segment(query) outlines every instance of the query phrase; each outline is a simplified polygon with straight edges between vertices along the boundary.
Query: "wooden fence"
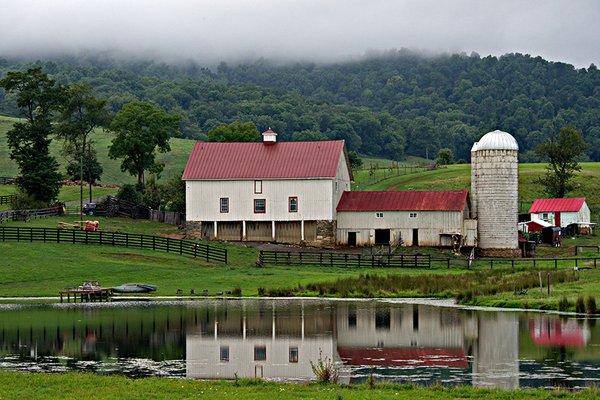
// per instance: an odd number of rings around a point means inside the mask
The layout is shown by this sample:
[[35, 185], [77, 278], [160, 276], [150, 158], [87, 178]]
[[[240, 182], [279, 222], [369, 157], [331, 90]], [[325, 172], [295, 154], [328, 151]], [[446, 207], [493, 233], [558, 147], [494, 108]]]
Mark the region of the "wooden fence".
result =
[[396, 255], [392, 254], [380, 255], [369, 255], [346, 253], [324, 252], [297, 252], [267, 251], [261, 250], [259, 254], [259, 263], [264, 264], [287, 265], [316, 265], [342, 267], [369, 267], [430, 268], [432, 259], [430, 255]]
[[161, 222], [174, 225], [181, 225], [185, 224], [185, 214], [177, 212], [164, 211], [154, 210], [150, 210], [150, 219], [154, 221]]
[[516, 259], [494, 258], [482, 258], [471, 261], [465, 258], [453, 258], [433, 257], [429, 255], [415, 254], [398, 254], [368, 255], [348, 253], [322, 252], [264, 251], [259, 252], [259, 264], [290, 265], [310, 265], [340, 267], [364, 267], [419, 268], [431, 268], [433, 264], [439, 268], [458, 268], [462, 269], [481, 268], [509, 268], [513, 270], [518, 267], [547, 268], [597, 268], [600, 257], [541, 258], [520, 258]]
[[1, 195], [0, 198], [0, 205], [6, 204], [10, 204], [15, 196], [16, 195]]
[[210, 261], [228, 263], [228, 258], [227, 250], [187, 240], [172, 239], [167, 237], [117, 232], [91, 232], [79, 230], [70, 230], [51, 228], [0, 226], [0, 242], [47, 242], [81, 244], [90, 244], [116, 246], [155, 250], [200, 258]]
[[0, 184], [7, 185], [16, 183], [15, 182], [16, 178], [12, 177], [0, 176]]
[[43, 218], [51, 216], [62, 215], [64, 214], [64, 205], [60, 204], [49, 208], [40, 209], [20, 210], [10, 210], [0, 211], [0, 224], [6, 221], [26, 221], [32, 219]]

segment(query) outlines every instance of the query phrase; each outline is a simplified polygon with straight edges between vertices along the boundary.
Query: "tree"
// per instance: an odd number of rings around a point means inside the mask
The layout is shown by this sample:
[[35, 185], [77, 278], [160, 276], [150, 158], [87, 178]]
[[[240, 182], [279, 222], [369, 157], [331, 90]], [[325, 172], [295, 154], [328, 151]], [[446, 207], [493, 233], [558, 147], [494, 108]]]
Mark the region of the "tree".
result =
[[575, 187], [573, 179], [577, 171], [581, 170], [578, 160], [588, 147], [579, 131], [571, 127], [565, 127], [560, 130], [559, 134], [552, 137], [547, 141], [539, 145], [536, 150], [539, 155], [547, 159], [549, 163], [546, 169], [545, 177], [539, 178], [538, 182], [544, 185], [544, 190], [549, 196], [559, 198], [565, 197], [568, 192], [572, 191]]
[[453, 163], [454, 161], [454, 156], [452, 150], [448, 148], [443, 148], [439, 150], [437, 155], [436, 162], [441, 165], [448, 165]]
[[186, 203], [185, 190], [185, 182], [181, 178], [182, 173], [169, 178], [163, 185], [159, 186], [161, 201], [161, 205], [166, 211], [185, 212]]
[[[90, 87], [85, 85], [70, 85], [62, 90], [61, 97], [60, 112], [57, 123], [54, 128], [57, 137], [64, 140], [63, 154], [70, 158], [68, 173], [73, 177], [73, 169], [75, 165], [79, 165], [79, 177], [75, 179], [80, 182], [80, 210], [83, 210], [83, 184], [84, 180], [89, 184], [90, 203], [92, 199], [92, 184], [101, 177], [102, 169], [95, 156], [89, 136], [96, 127], [105, 126], [110, 122], [105, 100], [98, 99], [93, 95]], [[89, 179], [83, 179], [85, 174]]]
[[[85, 153], [83, 157], [83, 164], [82, 160], [75, 157], [67, 164], [66, 171], [68, 178], [72, 180], [78, 180], [87, 182], [89, 186], [89, 201], [91, 202], [93, 197], [92, 194], [92, 186], [96, 184], [101, 178], [103, 171], [102, 165], [98, 161], [96, 152], [91, 145], [91, 141], [88, 141], [88, 145]], [[69, 150], [69, 154], [73, 153]]]
[[353, 170], [358, 169], [363, 166], [363, 162], [358, 153], [354, 151], [349, 151], [348, 154], [348, 159], [350, 164], [350, 168]]
[[122, 159], [121, 170], [137, 177], [139, 187], [143, 186], [145, 170], [159, 175], [164, 166], [156, 161], [156, 151], [163, 153], [170, 151], [169, 137], [179, 134], [179, 115], [166, 112], [161, 108], [151, 103], [136, 101], [126, 104], [116, 115], [110, 125], [110, 130], [116, 134], [109, 149], [109, 157], [113, 159]]
[[251, 142], [260, 140], [260, 135], [258, 130], [254, 123], [248, 122], [235, 121], [229, 124], [222, 124], [212, 129], [208, 133], [208, 140], [214, 142]]
[[16, 182], [19, 189], [35, 201], [48, 204], [57, 198], [60, 189], [62, 176], [58, 171], [58, 162], [49, 154], [50, 136], [52, 129], [52, 115], [58, 105], [59, 87], [39, 67], [29, 69], [24, 72], [8, 72], [5, 77], [0, 81], [0, 85], [7, 93], [16, 95], [17, 105], [25, 117], [25, 121], [15, 123], [12, 129], [7, 132], [7, 139], [11, 159], [15, 160], [19, 168], [20, 174]]

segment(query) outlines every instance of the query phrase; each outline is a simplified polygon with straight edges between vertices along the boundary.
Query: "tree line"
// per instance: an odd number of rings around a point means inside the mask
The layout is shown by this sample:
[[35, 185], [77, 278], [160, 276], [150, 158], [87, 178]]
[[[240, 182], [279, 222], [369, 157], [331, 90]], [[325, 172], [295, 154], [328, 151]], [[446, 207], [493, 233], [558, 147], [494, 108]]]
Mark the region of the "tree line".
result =
[[[512, 133], [520, 143], [522, 161], [542, 161], [535, 148], [565, 126], [571, 126], [580, 131], [588, 145], [584, 158], [600, 162], [600, 73], [595, 66], [577, 69], [571, 65], [520, 54], [510, 54], [500, 57], [459, 54], [427, 57], [402, 49], [379, 57], [328, 65], [304, 63], [277, 65], [264, 61], [230, 66], [223, 63], [212, 70], [193, 63], [170, 65], [149, 61], [128, 62], [90, 57], [74, 57], [34, 63], [42, 68], [61, 84], [80, 83], [91, 85], [97, 94], [107, 100], [109, 110], [115, 113], [132, 100], [150, 101], [180, 116], [180, 130], [184, 137], [205, 139], [208, 132], [220, 125], [236, 121], [253, 122], [260, 131], [271, 127], [285, 140], [345, 139], [349, 149], [363, 154], [402, 160], [407, 154], [434, 159], [441, 148], [450, 148], [456, 160], [469, 160], [471, 144], [488, 131], [499, 129]], [[0, 76], [10, 70], [26, 68], [32, 64], [16, 60], [0, 59]], [[18, 115], [13, 99], [0, 91], [0, 113]]]

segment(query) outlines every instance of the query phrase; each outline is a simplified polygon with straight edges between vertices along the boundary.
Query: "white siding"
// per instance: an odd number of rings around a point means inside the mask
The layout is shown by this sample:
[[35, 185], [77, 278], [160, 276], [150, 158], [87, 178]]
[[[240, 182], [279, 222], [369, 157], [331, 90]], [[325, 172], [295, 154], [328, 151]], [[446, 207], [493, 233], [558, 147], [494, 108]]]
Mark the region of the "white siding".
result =
[[[332, 179], [307, 179], [305, 180], [262, 180], [262, 194], [254, 194], [254, 180], [224, 181], [186, 181], [186, 220], [191, 221], [295, 221], [304, 220], [333, 220], [333, 210]], [[262, 214], [254, 213], [254, 199], [266, 199], [266, 212]], [[298, 197], [298, 212], [290, 213], [288, 209], [288, 199], [293, 196]], [[229, 198], [229, 213], [220, 213], [220, 198]]]
[[[560, 212], [560, 223], [561, 227], [566, 227], [571, 224], [576, 223], [588, 223], [591, 221], [590, 210], [586, 203], [584, 203], [581, 209], [577, 212]], [[531, 219], [538, 219], [546, 221], [553, 225], [556, 223], [555, 218], [555, 212], [548, 212], [546, 213], [531, 213]], [[543, 218], [544, 214], [547, 214], [547, 218]]]
[[346, 161], [345, 153], [342, 153], [338, 165], [336, 176], [332, 183], [333, 202], [332, 205], [332, 214], [335, 220], [336, 208], [342, 195], [344, 191], [351, 191], [351, 184], [350, 180], [349, 167]]
[[383, 211], [383, 218], [376, 218], [377, 211], [371, 212], [339, 212], [337, 216], [337, 239], [339, 243], [347, 244], [348, 232], [357, 232], [357, 245], [373, 244], [375, 240], [375, 229], [391, 229], [391, 241], [395, 242], [402, 238], [404, 245], [412, 246], [412, 229], [418, 229], [419, 245], [438, 246], [442, 244], [440, 234], [463, 234], [463, 211], [422, 211], [416, 212], [416, 218], [409, 217], [412, 212], [404, 211]]

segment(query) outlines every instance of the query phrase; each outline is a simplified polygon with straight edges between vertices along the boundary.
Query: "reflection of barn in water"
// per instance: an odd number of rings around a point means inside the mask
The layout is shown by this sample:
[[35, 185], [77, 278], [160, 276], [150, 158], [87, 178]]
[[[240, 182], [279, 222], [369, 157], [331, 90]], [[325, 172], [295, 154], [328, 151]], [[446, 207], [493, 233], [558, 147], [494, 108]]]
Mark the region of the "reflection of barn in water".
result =
[[[474, 384], [514, 387], [518, 385], [518, 323], [515, 316], [508, 314], [500, 318], [481, 318], [463, 311], [418, 305], [406, 305], [379, 303], [339, 303], [329, 309], [316, 302], [290, 302], [285, 304], [258, 300], [253, 307], [237, 308], [214, 314], [215, 319], [207, 320], [188, 333], [186, 363], [188, 376], [198, 378], [262, 377], [269, 379], [296, 379], [307, 380], [314, 377], [310, 364], [321, 357], [343, 362], [341, 373], [344, 381], [361, 381], [367, 373], [404, 377], [424, 370], [437, 371], [422, 378], [425, 383], [447, 378], [447, 370], [461, 370], [459, 383], [468, 383], [471, 378]], [[499, 340], [480, 339], [481, 332], [503, 332]]]

